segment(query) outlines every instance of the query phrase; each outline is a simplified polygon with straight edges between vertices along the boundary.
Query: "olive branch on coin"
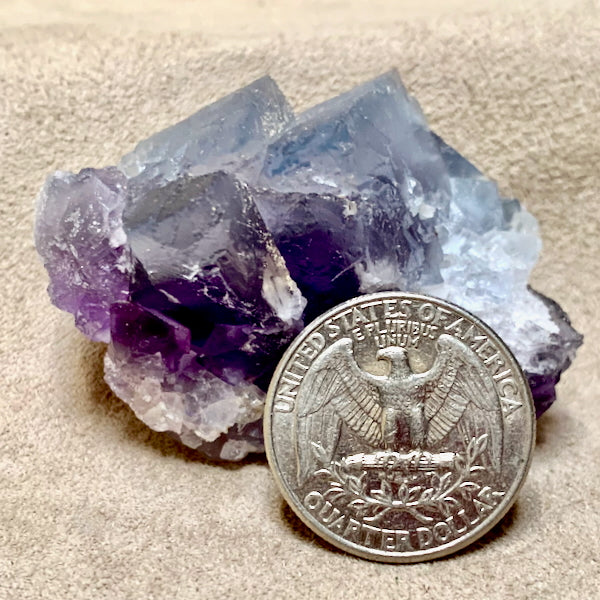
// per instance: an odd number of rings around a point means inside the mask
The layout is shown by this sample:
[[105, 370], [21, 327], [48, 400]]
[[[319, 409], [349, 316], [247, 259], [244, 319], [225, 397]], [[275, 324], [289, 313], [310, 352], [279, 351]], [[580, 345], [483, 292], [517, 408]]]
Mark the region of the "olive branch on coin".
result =
[[319, 462], [325, 466], [315, 471], [314, 476], [327, 477], [330, 486], [322, 495], [331, 499], [346, 500], [357, 516], [368, 522], [376, 522], [383, 516], [391, 511], [401, 511], [409, 514], [422, 523], [432, 523], [435, 519], [426, 512], [438, 511], [445, 517], [449, 516], [453, 507], [458, 509], [462, 506], [456, 495], [466, 500], [481, 489], [481, 485], [468, 479], [472, 474], [484, 470], [483, 466], [476, 464], [477, 458], [486, 450], [489, 435], [484, 434], [470, 439], [463, 452], [457, 453], [454, 459], [454, 469], [441, 475], [434, 471], [417, 472], [405, 477], [400, 485], [394, 487], [388, 475], [395, 473], [391, 467], [378, 469], [382, 476], [379, 489], [370, 489], [367, 478], [367, 471], [363, 470], [359, 475], [352, 474], [341, 461], [328, 461], [325, 451], [319, 444], [313, 443], [313, 450]]

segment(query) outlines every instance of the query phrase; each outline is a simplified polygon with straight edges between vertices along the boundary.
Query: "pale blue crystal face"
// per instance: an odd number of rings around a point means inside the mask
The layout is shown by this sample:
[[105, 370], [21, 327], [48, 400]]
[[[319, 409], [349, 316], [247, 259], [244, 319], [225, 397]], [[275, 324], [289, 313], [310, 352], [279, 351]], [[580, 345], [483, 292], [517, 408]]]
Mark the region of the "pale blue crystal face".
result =
[[59, 172], [49, 178], [38, 199], [36, 245], [50, 276], [50, 294], [55, 305], [74, 314], [77, 326], [92, 339], [111, 342], [105, 361], [105, 377], [110, 386], [152, 429], [171, 432], [188, 445], [220, 459], [235, 460], [262, 448], [260, 422], [265, 389], [286, 345], [302, 326], [331, 306], [362, 293], [381, 290], [404, 290], [428, 293], [455, 302], [489, 323], [512, 349], [528, 377], [539, 415], [552, 403], [560, 374], [569, 366], [582, 339], [557, 304], [527, 287], [541, 244], [535, 219], [515, 200], [502, 198], [495, 184], [430, 130], [417, 103], [408, 95], [396, 72], [389, 72], [295, 117], [275, 83], [266, 76], [142, 142], [120, 161], [119, 168], [87, 169], [76, 175]]
[[293, 113], [285, 97], [271, 78], [266, 76], [200, 110], [188, 118], [140, 142], [133, 151], [122, 158], [118, 166], [128, 177], [134, 179], [137, 185], [142, 185], [157, 178], [163, 181], [173, 181], [182, 174], [189, 173], [199, 175], [221, 170], [243, 173], [249, 178], [262, 165], [261, 156], [268, 140], [282, 131], [293, 119]]
[[466, 308], [482, 318], [496, 330], [510, 346], [523, 364], [529, 364], [530, 357], [521, 352], [521, 348], [531, 349], [531, 341], [524, 343], [522, 336], [537, 329], [537, 323], [542, 324], [546, 332], [556, 332], [557, 328], [542, 301], [528, 290], [527, 285], [530, 272], [538, 257], [541, 246], [536, 219], [515, 201], [502, 198], [495, 183], [484, 176], [469, 162], [437, 137], [441, 154], [447, 166], [451, 189], [451, 200], [448, 213], [437, 218], [436, 225], [444, 256], [440, 271], [441, 282], [431, 285], [423, 285], [420, 289], [431, 294], [441, 296]]
[[449, 184], [446, 170], [435, 140], [418, 105], [407, 93], [396, 71], [392, 71], [300, 114], [294, 124], [286, 129], [280, 137], [269, 144], [258, 184], [280, 191], [301, 192], [325, 192], [345, 195], [355, 192], [367, 194], [375, 179], [390, 181], [401, 188], [408, 202], [418, 202], [422, 197], [434, 207], [445, 208], [448, 201]]
[[[284, 218], [287, 229], [282, 230], [274, 215], [283, 204], [290, 205], [290, 199], [275, 198], [258, 206], [272, 229], [278, 229], [279, 239], [285, 239], [305, 221], [318, 222], [319, 226], [311, 225], [312, 237], [302, 241], [303, 246], [313, 253], [317, 262], [323, 253], [319, 240], [338, 238], [346, 232], [345, 240], [335, 245], [336, 259], [322, 276], [336, 282], [331, 289], [322, 288], [318, 304], [323, 309], [335, 305], [337, 300], [383, 289], [411, 289], [420, 281], [432, 284], [440, 281], [439, 268], [441, 253], [433, 217], [447, 212], [450, 199], [450, 181], [436, 141], [429, 130], [418, 105], [407, 93], [397, 73], [392, 71], [302, 113], [278, 138], [269, 144], [258, 183], [262, 187], [282, 192], [295, 192], [304, 216], [296, 223], [290, 220], [290, 210]], [[321, 204], [336, 204], [346, 219], [329, 222]], [[283, 252], [291, 270], [296, 272], [294, 259], [303, 260], [299, 253]], [[313, 194], [309, 203], [302, 200], [301, 194]], [[307, 291], [310, 310], [312, 295]], [[304, 292], [307, 286], [297, 281]]]

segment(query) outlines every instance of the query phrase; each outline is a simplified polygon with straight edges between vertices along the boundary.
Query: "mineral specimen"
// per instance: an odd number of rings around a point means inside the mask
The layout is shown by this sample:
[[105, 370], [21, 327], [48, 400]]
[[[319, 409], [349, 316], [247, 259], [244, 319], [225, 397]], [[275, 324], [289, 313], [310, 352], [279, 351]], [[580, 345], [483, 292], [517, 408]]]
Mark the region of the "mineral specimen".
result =
[[49, 274], [51, 301], [75, 315], [76, 324], [89, 338], [110, 343], [105, 360], [105, 378], [113, 390], [153, 429], [170, 432], [188, 445], [214, 457], [233, 461], [262, 448], [260, 423], [265, 389], [283, 350], [304, 324], [331, 306], [364, 292], [396, 289], [429, 293], [455, 302], [487, 321], [509, 345], [527, 373], [539, 415], [552, 403], [560, 374], [569, 366], [582, 339], [558, 305], [528, 287], [528, 279], [541, 247], [535, 219], [515, 200], [501, 198], [495, 184], [430, 130], [416, 102], [408, 95], [396, 72], [390, 72], [295, 117], [275, 82], [266, 76], [144, 141], [114, 167], [51, 175], [38, 198], [35, 242]]
[[275, 140], [269, 144], [257, 186], [273, 191], [262, 195], [258, 206], [276, 240], [292, 274], [308, 301], [307, 315], [309, 319], [340, 302], [361, 293], [386, 289], [414, 289], [423, 284], [440, 281], [441, 250], [434, 219], [438, 213], [447, 212], [450, 194], [450, 182], [436, 141], [428, 130], [423, 116], [415, 102], [408, 96], [396, 72], [390, 72], [303, 113]]

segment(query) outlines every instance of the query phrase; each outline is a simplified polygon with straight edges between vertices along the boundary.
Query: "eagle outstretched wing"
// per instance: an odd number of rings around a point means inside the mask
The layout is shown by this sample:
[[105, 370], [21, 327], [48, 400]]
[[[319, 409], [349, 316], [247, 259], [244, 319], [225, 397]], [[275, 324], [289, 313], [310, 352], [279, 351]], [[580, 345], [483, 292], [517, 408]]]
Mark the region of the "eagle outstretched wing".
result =
[[297, 398], [298, 404], [295, 437], [298, 464], [297, 473], [299, 484], [303, 483], [314, 471], [316, 467], [314, 441], [318, 443], [327, 460], [332, 460], [340, 435], [342, 423], [372, 446], [381, 446], [383, 442], [381, 427], [382, 407], [378, 383], [385, 381], [386, 377], [378, 377], [362, 370], [355, 361], [352, 350], [352, 340], [346, 337], [334, 343], [316, 359], [301, 385]]
[[502, 407], [491, 376], [474, 352], [464, 343], [450, 335], [443, 334], [437, 339], [438, 353], [432, 369], [418, 376], [425, 385], [425, 403], [424, 410], [427, 423], [426, 443], [428, 448], [434, 447], [455, 429], [466, 439], [487, 434], [487, 452], [491, 465], [497, 473], [501, 470], [503, 446], [503, 426]]

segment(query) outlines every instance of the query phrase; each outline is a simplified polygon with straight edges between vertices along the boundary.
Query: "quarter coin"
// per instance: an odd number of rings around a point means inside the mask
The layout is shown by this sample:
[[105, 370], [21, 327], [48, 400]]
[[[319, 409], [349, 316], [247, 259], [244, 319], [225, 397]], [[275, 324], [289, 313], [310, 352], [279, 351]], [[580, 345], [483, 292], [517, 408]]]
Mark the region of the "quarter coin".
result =
[[270, 385], [265, 410], [265, 440], [269, 463], [282, 493], [294, 511], [316, 533], [339, 548], [368, 559], [400, 563], [420, 561], [444, 556], [467, 546], [496, 525], [512, 505], [528, 471], [535, 436], [535, 416], [529, 386], [517, 362], [500, 338], [483, 322], [457, 306], [433, 297], [397, 292], [386, 292], [357, 297], [323, 314], [305, 328], [283, 356]]

